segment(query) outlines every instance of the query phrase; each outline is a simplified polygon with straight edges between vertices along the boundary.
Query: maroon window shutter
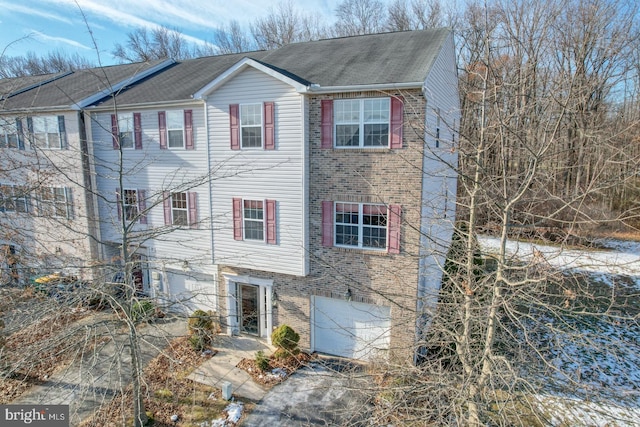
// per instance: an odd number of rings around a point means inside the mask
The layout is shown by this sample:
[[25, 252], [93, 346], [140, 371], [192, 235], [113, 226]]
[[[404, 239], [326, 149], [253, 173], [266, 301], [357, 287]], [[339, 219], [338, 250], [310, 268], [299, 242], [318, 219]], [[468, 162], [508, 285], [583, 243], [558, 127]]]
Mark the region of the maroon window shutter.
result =
[[117, 115], [113, 114], [111, 116], [111, 130], [113, 142], [113, 149], [117, 150], [118, 148], [119, 150], [119, 133]]
[[122, 200], [120, 188], [117, 188], [116, 191], [116, 199], [118, 218], [118, 222], [119, 224], [122, 218]]
[[389, 235], [388, 242], [388, 253], [395, 254], [400, 254], [400, 241], [401, 219], [401, 205], [389, 205], [388, 216], [389, 214], [388, 223], [388, 231]]
[[403, 147], [403, 99], [398, 97], [391, 97], [391, 109], [390, 126], [391, 130], [390, 135], [390, 149], [399, 149]]
[[184, 114], [185, 136], [185, 150], [193, 150], [194, 148], [193, 125], [192, 110], [184, 110]]
[[139, 215], [139, 220], [140, 224], [147, 224], [146, 203], [146, 191], [142, 189], [138, 189], [137, 192], [138, 211]]
[[198, 228], [197, 202], [197, 192], [187, 192], [188, 200], [188, 209], [189, 223], [189, 227], [194, 229]]
[[267, 244], [277, 244], [276, 219], [276, 200], [266, 200], [266, 222], [267, 234], [266, 232], [267, 240]]
[[139, 113], [135, 113], [133, 114], [134, 124], [134, 142], [135, 148], [136, 150], [140, 150], [143, 148], [142, 143], [142, 135], [141, 118], [141, 114]]
[[322, 201], [322, 246], [329, 247], [333, 246], [333, 212], [334, 206], [332, 201]]
[[165, 225], [171, 225], [172, 223], [171, 206], [171, 201], [170, 192], [166, 191], [163, 191], [163, 201], [164, 215]]
[[325, 149], [329, 149], [333, 147], [333, 100], [321, 100], [321, 148]]
[[264, 102], [264, 131], [265, 141], [264, 150], [275, 150], [275, 109], [274, 102]]
[[234, 240], [243, 240], [243, 233], [242, 226], [243, 222], [242, 215], [242, 198], [233, 198], [233, 224]]
[[240, 150], [240, 139], [239, 116], [239, 104], [232, 104], [229, 106], [230, 124], [230, 148], [233, 150]]
[[163, 111], [159, 111], [158, 113], [159, 133], [159, 137], [160, 149], [167, 149], [167, 142], [166, 119], [166, 113]]

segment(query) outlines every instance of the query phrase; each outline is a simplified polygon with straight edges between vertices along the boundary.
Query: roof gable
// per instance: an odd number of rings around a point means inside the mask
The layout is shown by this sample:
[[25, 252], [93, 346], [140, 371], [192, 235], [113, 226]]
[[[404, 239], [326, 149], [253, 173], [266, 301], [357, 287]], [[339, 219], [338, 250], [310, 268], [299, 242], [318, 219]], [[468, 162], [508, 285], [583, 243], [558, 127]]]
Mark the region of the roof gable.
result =
[[243, 71], [248, 68], [252, 68], [262, 72], [295, 88], [296, 91], [303, 93], [308, 90], [308, 84], [305, 84], [303, 79], [296, 78], [291, 74], [283, 72], [275, 67], [263, 63], [247, 57], [245, 57], [195, 93], [192, 98], [201, 99], [210, 94]]

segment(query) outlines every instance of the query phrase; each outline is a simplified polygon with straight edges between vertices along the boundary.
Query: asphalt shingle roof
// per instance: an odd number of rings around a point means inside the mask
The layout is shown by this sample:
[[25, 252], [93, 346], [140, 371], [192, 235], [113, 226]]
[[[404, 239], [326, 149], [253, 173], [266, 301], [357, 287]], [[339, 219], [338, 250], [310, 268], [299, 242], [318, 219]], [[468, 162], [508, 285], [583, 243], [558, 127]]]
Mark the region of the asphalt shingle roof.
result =
[[[190, 100], [194, 94], [245, 57], [250, 58], [305, 85], [318, 85], [322, 87], [342, 87], [347, 86], [416, 83], [424, 81], [444, 42], [450, 34], [450, 30], [445, 28], [417, 31], [397, 32], [348, 37], [290, 44], [271, 51], [259, 51], [236, 54], [206, 57], [178, 62], [120, 91], [117, 97], [119, 105], [158, 103]], [[50, 83], [42, 85], [37, 91], [31, 90], [6, 99], [5, 109], [29, 108], [34, 106], [51, 107], [70, 105], [106, 88], [104, 74], [112, 84], [131, 77], [137, 73], [157, 64], [137, 63], [77, 71]], [[95, 106], [107, 107], [113, 104], [112, 98], [105, 98]], [[0, 89], [4, 83], [0, 79]]]

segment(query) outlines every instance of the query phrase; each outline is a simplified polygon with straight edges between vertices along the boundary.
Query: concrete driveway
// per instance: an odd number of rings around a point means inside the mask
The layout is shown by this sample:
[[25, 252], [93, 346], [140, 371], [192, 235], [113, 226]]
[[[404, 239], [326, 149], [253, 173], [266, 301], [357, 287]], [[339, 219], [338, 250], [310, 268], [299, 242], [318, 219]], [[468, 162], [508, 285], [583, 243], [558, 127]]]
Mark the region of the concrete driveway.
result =
[[322, 360], [299, 370], [282, 383], [274, 386], [256, 406], [241, 425], [245, 427], [322, 426], [353, 426], [368, 425], [364, 421], [371, 410], [366, 393], [371, 386], [371, 378], [359, 367], [328, 360]]

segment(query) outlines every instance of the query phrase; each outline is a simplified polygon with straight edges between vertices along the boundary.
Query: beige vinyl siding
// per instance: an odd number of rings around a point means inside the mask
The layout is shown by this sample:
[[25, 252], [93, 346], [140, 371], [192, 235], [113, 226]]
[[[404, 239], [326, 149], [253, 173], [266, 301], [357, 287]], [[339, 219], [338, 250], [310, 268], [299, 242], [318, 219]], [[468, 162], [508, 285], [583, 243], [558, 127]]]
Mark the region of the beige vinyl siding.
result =
[[[207, 98], [211, 150], [211, 169], [218, 170], [224, 178], [213, 182], [213, 213], [215, 240], [214, 253], [216, 261], [221, 264], [295, 275], [305, 275], [307, 270], [305, 239], [306, 222], [304, 193], [305, 167], [304, 98], [288, 85], [253, 68], [249, 68], [239, 74]], [[230, 150], [229, 104], [261, 103], [270, 101], [275, 102], [275, 150], [253, 149]], [[233, 234], [232, 201], [233, 197], [259, 200], [276, 199], [277, 245], [271, 245], [257, 241], [235, 241]]]

